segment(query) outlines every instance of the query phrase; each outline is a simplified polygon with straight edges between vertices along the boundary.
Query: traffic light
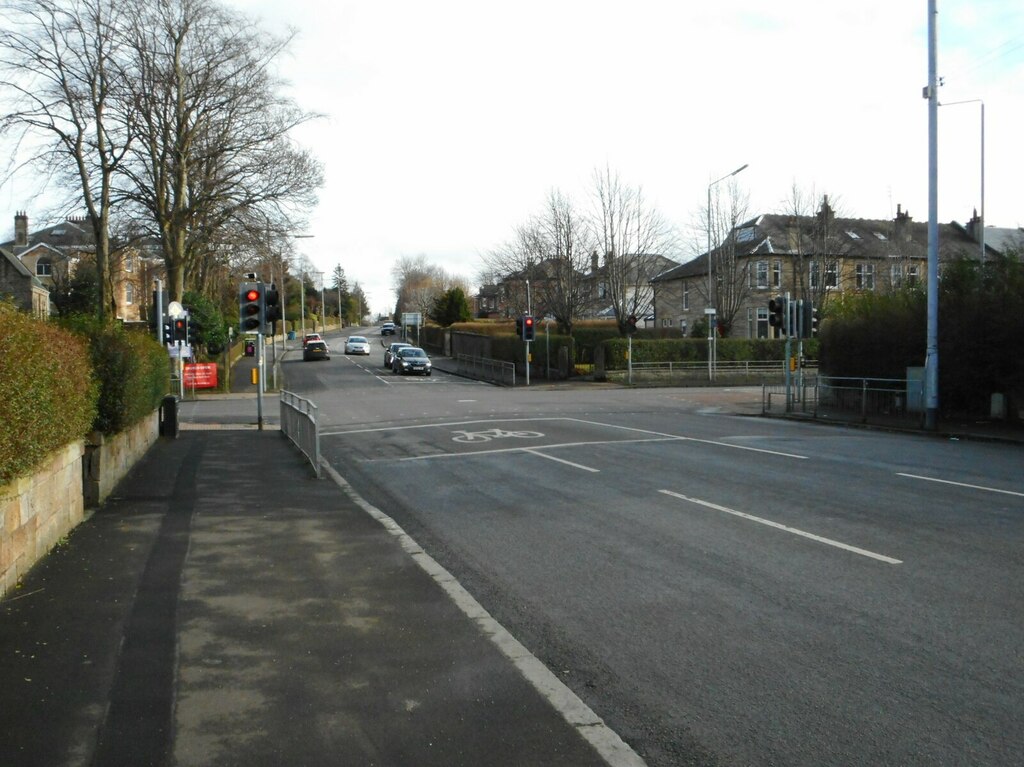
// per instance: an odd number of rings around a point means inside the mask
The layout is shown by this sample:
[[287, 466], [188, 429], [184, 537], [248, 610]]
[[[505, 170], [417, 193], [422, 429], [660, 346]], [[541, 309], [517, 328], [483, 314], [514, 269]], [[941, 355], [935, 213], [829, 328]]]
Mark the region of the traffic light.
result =
[[243, 282], [240, 287], [239, 296], [239, 307], [240, 327], [241, 333], [262, 333], [265, 325], [265, 307], [264, 292], [262, 283], [248, 282]]
[[816, 336], [818, 332], [819, 318], [819, 313], [817, 308], [809, 301], [804, 303], [803, 312], [803, 324], [801, 338], [812, 338]]
[[162, 321], [162, 332], [161, 336], [162, 340], [165, 345], [172, 345], [174, 342], [174, 329], [173, 320], [168, 317], [164, 317]]
[[274, 332], [274, 323], [282, 318], [282, 308], [280, 302], [280, 295], [274, 284], [265, 290], [265, 297], [264, 301], [265, 307], [265, 321], [271, 334]]
[[523, 316], [517, 316], [515, 320], [516, 324], [516, 334], [521, 340], [523, 337]]
[[525, 316], [523, 319], [523, 341], [532, 341], [535, 337], [535, 318], [531, 316]]
[[183, 343], [187, 343], [188, 335], [188, 325], [186, 317], [178, 317], [173, 320], [173, 337], [175, 342], [180, 341]]
[[788, 314], [789, 310], [787, 298], [782, 297], [777, 297], [769, 301], [769, 323], [772, 327], [780, 329], [783, 335], [788, 335]]
[[638, 320], [635, 314], [631, 314], [627, 319], [625, 325], [625, 330], [627, 334], [634, 334], [637, 330], [637, 324]]

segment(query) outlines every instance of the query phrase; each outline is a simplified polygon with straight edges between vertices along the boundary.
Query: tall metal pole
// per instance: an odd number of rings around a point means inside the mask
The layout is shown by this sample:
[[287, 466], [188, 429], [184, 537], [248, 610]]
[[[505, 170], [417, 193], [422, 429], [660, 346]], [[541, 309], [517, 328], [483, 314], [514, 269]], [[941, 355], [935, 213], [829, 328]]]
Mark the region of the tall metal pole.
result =
[[[530, 341], [526, 340], [525, 343], [525, 374], [526, 386], [530, 386]], [[532, 312], [530, 288], [529, 280], [525, 280], [527, 295], [527, 315], [532, 317]]]
[[925, 368], [925, 430], [937, 430], [939, 398], [938, 393], [938, 367], [939, 363], [938, 342], [938, 194], [937, 186], [938, 166], [937, 150], [938, 140], [937, 109], [938, 105], [937, 58], [937, 15], [936, 0], [928, 0], [928, 83], [926, 94], [928, 99], [929, 207], [928, 238], [927, 309], [927, 342]]
[[709, 380], [713, 381], [715, 376], [716, 360], [717, 311], [715, 304], [715, 284], [713, 272], [712, 243], [712, 188], [720, 182], [736, 175], [746, 169], [749, 164], [745, 164], [732, 172], [710, 183], [707, 190], [707, 252], [709, 277], [708, 296], [708, 307], [711, 311], [706, 314], [708, 321], [708, 368]]

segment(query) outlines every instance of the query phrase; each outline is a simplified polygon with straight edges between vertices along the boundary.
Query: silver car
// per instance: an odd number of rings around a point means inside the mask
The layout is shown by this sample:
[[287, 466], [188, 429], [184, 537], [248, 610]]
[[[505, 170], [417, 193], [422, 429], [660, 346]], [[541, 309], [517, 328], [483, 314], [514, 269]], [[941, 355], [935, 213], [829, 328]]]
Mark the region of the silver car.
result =
[[344, 354], [353, 354], [370, 355], [370, 345], [367, 339], [361, 336], [351, 336], [345, 341]]

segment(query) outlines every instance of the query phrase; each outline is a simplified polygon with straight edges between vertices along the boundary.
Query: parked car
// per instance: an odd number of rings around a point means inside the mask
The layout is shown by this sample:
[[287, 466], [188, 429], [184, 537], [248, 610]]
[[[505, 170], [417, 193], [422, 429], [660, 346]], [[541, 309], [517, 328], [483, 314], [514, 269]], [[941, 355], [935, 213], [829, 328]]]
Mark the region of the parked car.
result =
[[392, 373], [397, 374], [421, 374], [431, 376], [432, 363], [424, 350], [418, 347], [408, 346], [397, 350], [392, 362]]
[[303, 361], [310, 361], [320, 359], [330, 359], [329, 348], [325, 342], [321, 340], [311, 340], [307, 342], [303, 351]]
[[394, 323], [389, 321], [390, 322], [384, 322], [381, 327], [381, 335], [394, 335], [396, 332], [396, 327]]
[[384, 366], [390, 368], [394, 359], [395, 353], [400, 349], [410, 347], [412, 345], [404, 342], [393, 342], [385, 349], [384, 358]]
[[367, 339], [361, 336], [351, 336], [345, 341], [344, 354], [353, 354], [370, 355], [370, 345]]

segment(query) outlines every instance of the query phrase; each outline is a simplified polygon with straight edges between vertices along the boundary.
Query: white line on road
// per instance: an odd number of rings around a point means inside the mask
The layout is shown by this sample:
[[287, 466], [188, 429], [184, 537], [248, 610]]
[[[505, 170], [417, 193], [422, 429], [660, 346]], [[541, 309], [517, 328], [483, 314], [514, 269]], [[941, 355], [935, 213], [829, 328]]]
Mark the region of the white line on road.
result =
[[482, 605], [443, 567], [432, 557], [388, 515], [361, 497], [355, 490], [324, 458], [319, 461], [327, 473], [348, 497], [394, 536], [404, 550], [449, 596], [457, 606], [510, 661], [520, 673], [584, 739], [590, 743], [609, 767], [645, 767], [645, 762], [635, 751], [545, 665], [484, 609]]
[[638, 443], [671, 441], [675, 438], [667, 438], [629, 439], [614, 440], [588, 441], [530, 446], [491, 449], [483, 450], [438, 453], [416, 456], [410, 456], [397, 459], [399, 461], [417, 461], [444, 458], [451, 458], [495, 454], [517, 452], [532, 452], [536, 450], [545, 450], [569, 447], [576, 447], [594, 445], [614, 445]]
[[768, 520], [706, 501], [690, 497], [668, 490], [662, 489], [660, 493], [709, 508], [733, 515], [822, 543], [890, 564], [902, 564], [902, 561], [883, 555], [836, 541]]
[[927, 481], [952, 485], [960, 487], [1015, 496], [1018, 497], [1024, 497], [1024, 493], [977, 485], [912, 474], [907, 473], [897, 472], [897, 476], [900, 476]]
[[807, 459], [809, 456], [787, 453], [779, 451], [733, 444], [724, 442], [669, 434], [649, 430], [575, 418], [568, 418], [565, 420], [572, 420], [582, 423], [649, 434], [676, 440], [694, 442], [747, 451], [756, 452], [798, 459]]
[[523, 451], [544, 458], [561, 463], [575, 468], [594, 473], [599, 473], [600, 470], [553, 456], [544, 453], [537, 449], [530, 449], [528, 448]]

